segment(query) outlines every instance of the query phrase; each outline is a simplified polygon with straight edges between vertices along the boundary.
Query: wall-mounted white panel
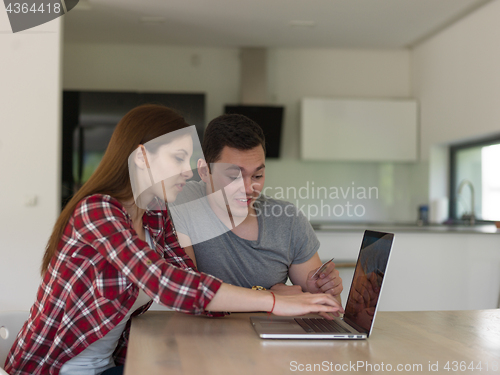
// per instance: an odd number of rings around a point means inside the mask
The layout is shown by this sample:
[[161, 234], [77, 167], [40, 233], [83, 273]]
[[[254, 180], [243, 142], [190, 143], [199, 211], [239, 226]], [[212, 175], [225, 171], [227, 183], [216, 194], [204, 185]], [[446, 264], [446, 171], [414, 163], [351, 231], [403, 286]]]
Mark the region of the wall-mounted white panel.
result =
[[417, 131], [418, 117], [416, 100], [363, 100], [320, 98], [303, 98], [301, 105], [301, 147], [302, 159], [307, 160], [379, 161], [400, 161], [405, 162], [417, 160]]

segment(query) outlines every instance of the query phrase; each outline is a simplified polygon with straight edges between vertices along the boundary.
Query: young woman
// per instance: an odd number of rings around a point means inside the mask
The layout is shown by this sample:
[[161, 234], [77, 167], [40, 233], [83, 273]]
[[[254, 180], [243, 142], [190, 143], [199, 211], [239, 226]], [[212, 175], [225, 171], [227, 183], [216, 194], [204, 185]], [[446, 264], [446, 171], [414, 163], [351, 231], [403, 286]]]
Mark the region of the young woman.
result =
[[[277, 315], [295, 315], [316, 312], [337, 314], [343, 309], [334, 298], [326, 294], [304, 294], [293, 296], [275, 295], [271, 292], [250, 290], [222, 283], [219, 279], [199, 272], [179, 244], [164, 204], [166, 200], [174, 200], [186, 181], [192, 176], [189, 159], [193, 151], [193, 141], [183, 118], [168, 108], [155, 105], [144, 105], [131, 110], [118, 124], [99, 167], [65, 207], [57, 221], [47, 245], [41, 269], [42, 281], [28, 320], [23, 327], [7, 358], [5, 369], [10, 375], [55, 374], [119, 374], [125, 359], [131, 317], [145, 312], [153, 301], [185, 313], [212, 315], [208, 312], [239, 311], [270, 311]], [[155, 175], [152, 171], [165, 171], [160, 183], [154, 184]], [[167, 143], [154, 141], [170, 133], [176, 135]]]

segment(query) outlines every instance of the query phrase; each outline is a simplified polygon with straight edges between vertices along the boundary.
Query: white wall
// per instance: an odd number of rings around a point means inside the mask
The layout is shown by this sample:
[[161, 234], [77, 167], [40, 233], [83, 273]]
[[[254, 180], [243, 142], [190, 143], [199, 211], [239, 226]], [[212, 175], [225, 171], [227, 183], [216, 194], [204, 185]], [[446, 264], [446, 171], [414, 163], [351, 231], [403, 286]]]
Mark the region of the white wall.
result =
[[432, 144], [451, 142], [468, 138], [475, 138], [493, 133], [500, 133], [500, 68], [500, 1], [492, 1], [457, 23], [415, 48], [412, 53], [413, 95], [419, 99], [421, 107], [421, 152], [424, 159], [428, 158]]
[[[32, 305], [40, 279], [39, 270], [46, 242], [59, 212], [60, 188], [60, 170], [61, 128], [60, 124], [61, 108], [60, 104], [61, 80], [61, 18], [17, 34], [12, 34], [6, 12], [0, 12], [0, 83], [0, 157], [3, 161], [0, 165], [1, 180], [0, 185], [0, 253], [0, 310], [27, 309]], [[37, 196], [37, 205], [25, 206], [25, 199]]]
[[[266, 160], [266, 194], [289, 201], [297, 205], [312, 222], [352, 221], [361, 222], [416, 222], [417, 216], [417, 205], [427, 203], [428, 169], [426, 164], [418, 163], [322, 162], [309, 162], [292, 159], [276, 161], [270, 159]], [[331, 197], [334, 191], [339, 191], [339, 197]], [[325, 200], [323, 187], [327, 189], [328, 196]], [[357, 205], [363, 206], [357, 209], [357, 213], [353, 213]], [[366, 200], [362, 194], [362, 190], [366, 191]], [[281, 188], [284, 192], [284, 197], [280, 196]], [[356, 214], [364, 212], [362, 216]], [[329, 209], [331, 214], [326, 214]]]

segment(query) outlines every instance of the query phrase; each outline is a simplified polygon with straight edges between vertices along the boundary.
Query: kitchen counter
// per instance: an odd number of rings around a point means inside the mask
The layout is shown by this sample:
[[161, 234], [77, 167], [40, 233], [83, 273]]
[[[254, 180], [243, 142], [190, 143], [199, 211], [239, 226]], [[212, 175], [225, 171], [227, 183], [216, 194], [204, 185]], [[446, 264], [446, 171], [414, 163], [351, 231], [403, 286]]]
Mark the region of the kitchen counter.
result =
[[480, 224], [472, 226], [468, 225], [444, 225], [432, 224], [419, 226], [419, 225], [412, 223], [344, 223], [311, 223], [315, 231], [320, 232], [363, 232], [365, 229], [385, 232], [400, 233], [416, 233], [420, 232], [427, 233], [443, 233], [490, 234], [500, 234], [500, 230], [493, 224]]
[[[363, 230], [368, 229], [386, 231], [395, 233], [394, 241], [380, 306], [381, 311], [453, 310], [488, 309], [500, 307], [500, 236], [493, 225], [485, 228], [479, 225], [474, 227], [454, 226], [433, 226], [421, 227], [406, 225], [360, 223], [356, 225], [327, 226], [315, 232], [320, 242], [319, 255], [322, 260], [335, 258], [334, 262], [342, 265], [355, 262], [358, 256]], [[344, 288], [342, 299], [346, 301], [354, 268], [339, 268], [340, 275], [343, 280]]]

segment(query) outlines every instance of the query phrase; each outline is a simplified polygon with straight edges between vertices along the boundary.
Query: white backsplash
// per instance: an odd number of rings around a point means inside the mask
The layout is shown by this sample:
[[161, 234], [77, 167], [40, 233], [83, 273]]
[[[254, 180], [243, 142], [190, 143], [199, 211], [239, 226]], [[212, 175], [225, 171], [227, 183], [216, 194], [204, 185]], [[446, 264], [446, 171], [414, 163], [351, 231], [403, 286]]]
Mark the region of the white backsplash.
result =
[[298, 206], [311, 222], [413, 222], [417, 221], [418, 205], [428, 203], [428, 180], [429, 168], [427, 162], [415, 163], [323, 162], [308, 162], [291, 159], [266, 159], [266, 170], [265, 194], [291, 202]]

